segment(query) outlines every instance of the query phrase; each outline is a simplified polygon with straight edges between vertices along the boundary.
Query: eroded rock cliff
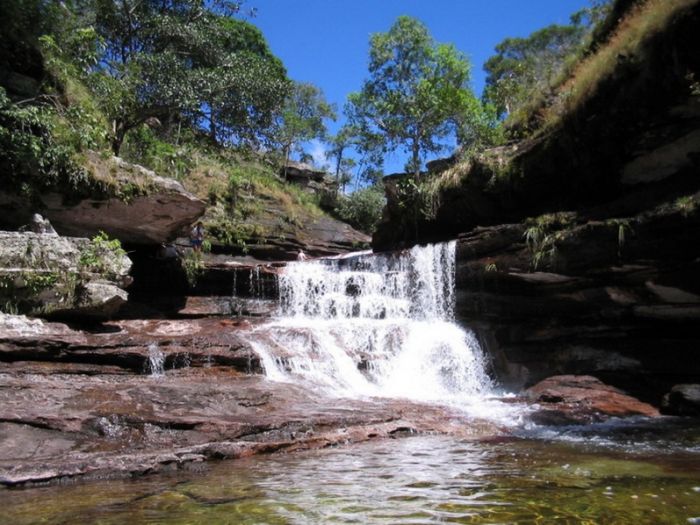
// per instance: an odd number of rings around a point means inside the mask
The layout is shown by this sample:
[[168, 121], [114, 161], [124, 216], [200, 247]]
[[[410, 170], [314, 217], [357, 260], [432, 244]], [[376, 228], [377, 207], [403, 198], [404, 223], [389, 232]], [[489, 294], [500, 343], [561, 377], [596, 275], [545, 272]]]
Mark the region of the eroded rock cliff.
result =
[[[386, 179], [388, 206], [373, 245], [381, 250], [458, 237], [457, 310], [460, 320], [475, 328], [492, 358], [497, 377], [517, 389], [555, 374], [591, 374], [659, 405], [662, 395], [677, 383], [696, 383], [700, 374], [696, 357], [700, 311], [698, 191], [700, 187], [700, 53], [700, 3], [692, 0], [677, 3], [662, 25], [644, 34], [632, 53], [609, 54], [625, 35], [618, 32], [597, 53], [608, 53], [612, 66], [598, 78], [595, 88], [574, 107], [566, 108], [566, 90], [553, 103], [560, 103], [558, 120], [538, 124], [539, 128], [530, 138], [489, 151], [437, 174], [429, 207], [410, 199], [400, 176]], [[533, 120], [553, 114], [545, 107]]]

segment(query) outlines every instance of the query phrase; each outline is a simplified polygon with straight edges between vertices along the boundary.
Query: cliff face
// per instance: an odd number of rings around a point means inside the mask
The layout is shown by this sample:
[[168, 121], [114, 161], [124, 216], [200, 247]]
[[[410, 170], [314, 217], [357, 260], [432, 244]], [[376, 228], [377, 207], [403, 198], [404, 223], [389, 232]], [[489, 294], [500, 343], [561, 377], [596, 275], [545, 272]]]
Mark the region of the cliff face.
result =
[[407, 213], [400, 176], [386, 181], [388, 204], [383, 222], [373, 240], [374, 248], [382, 250], [458, 237], [458, 316], [476, 329], [493, 358], [497, 376], [514, 386], [525, 386], [554, 373], [590, 373], [658, 402], [662, 392], [677, 382], [697, 381], [700, 371], [693, 356], [699, 338], [694, 330], [700, 315], [698, 192], [700, 165], [700, 8], [698, 1], [682, 2], [661, 29], [644, 35], [633, 53], [615, 55], [613, 68], [599, 79], [594, 92], [556, 121], [524, 141], [492, 150], [445, 172], [433, 197], [432, 210]]
[[594, 218], [632, 215], [664, 201], [693, 192], [698, 188], [697, 173], [700, 161], [700, 56], [697, 51], [700, 45], [700, 7], [697, 1], [686, 1], [686, 7], [678, 9], [663, 29], [643, 39], [633, 55], [616, 55], [610, 72], [601, 76], [593, 93], [569, 112], [563, 109], [560, 120], [526, 140], [489, 151], [452, 169], [435, 195], [438, 206], [427, 218], [423, 212], [409, 218], [401, 201], [400, 177], [386, 179], [388, 204], [384, 219], [372, 243], [379, 250], [428, 241], [451, 238], [473, 227], [520, 221], [528, 217], [561, 210], [580, 210]]
[[575, 217], [562, 228], [543, 235], [538, 246], [526, 240], [537, 227], [516, 223], [474, 229], [459, 237], [457, 257], [457, 315], [460, 320], [475, 330], [491, 356], [494, 372], [504, 384], [517, 389], [556, 374], [590, 374], [658, 405], [663, 395], [675, 384], [697, 382], [700, 370], [696, 354], [698, 346], [697, 328], [700, 317], [700, 218], [697, 207], [686, 209], [668, 206], [656, 208], [631, 218], [628, 222], [580, 220]]

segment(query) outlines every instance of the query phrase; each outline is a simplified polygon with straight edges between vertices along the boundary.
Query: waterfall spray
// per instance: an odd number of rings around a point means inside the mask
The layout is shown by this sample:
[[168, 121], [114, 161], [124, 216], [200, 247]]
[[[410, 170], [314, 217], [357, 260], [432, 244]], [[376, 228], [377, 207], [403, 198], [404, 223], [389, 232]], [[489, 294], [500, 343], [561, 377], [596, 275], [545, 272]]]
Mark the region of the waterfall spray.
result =
[[413, 248], [409, 251], [388, 255], [364, 255], [338, 260], [323, 260], [290, 263], [279, 277], [280, 309], [275, 320], [253, 330], [249, 341], [261, 358], [267, 376], [273, 380], [305, 383], [332, 395], [353, 397], [362, 396], [400, 397], [423, 401], [456, 402], [488, 391], [492, 387], [485, 371], [483, 355], [473, 334], [454, 323], [454, 298], [455, 242]]
[[161, 351], [156, 343], [151, 343], [148, 347], [148, 366], [150, 373], [151, 377], [162, 377], [164, 374], [165, 354]]

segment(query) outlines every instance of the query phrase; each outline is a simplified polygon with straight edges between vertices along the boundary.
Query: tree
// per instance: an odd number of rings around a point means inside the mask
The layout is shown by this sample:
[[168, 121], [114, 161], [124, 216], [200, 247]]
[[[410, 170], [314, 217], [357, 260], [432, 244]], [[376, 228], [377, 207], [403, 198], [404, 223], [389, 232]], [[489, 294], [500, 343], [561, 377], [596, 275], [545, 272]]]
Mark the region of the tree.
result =
[[353, 145], [352, 134], [353, 136], [352, 128], [346, 124], [339, 130], [337, 134], [327, 138], [327, 142], [330, 147], [325, 152], [326, 159], [334, 162], [334, 174], [336, 179], [336, 183], [340, 186], [340, 181], [341, 169], [343, 165], [343, 161], [347, 160], [344, 156], [346, 152]]
[[228, 17], [217, 17], [213, 20], [218, 26], [193, 55], [194, 66], [201, 74], [201, 96], [206, 102], [195, 116], [209, 122], [210, 137], [216, 142], [234, 136], [244, 140], [253, 138], [261, 130], [271, 125], [274, 112], [281, 106], [291, 87], [286, 78], [286, 71], [280, 60], [272, 54], [260, 30], [247, 22]]
[[[435, 43], [424, 25], [416, 19], [401, 15], [387, 33], [379, 33], [372, 36], [370, 42], [370, 54], [369, 79], [365, 81], [360, 92], [351, 94], [349, 98], [351, 123], [360, 131], [360, 142], [380, 140], [382, 152], [391, 151], [401, 147], [411, 156], [407, 167], [417, 178], [420, 174], [421, 160], [426, 153], [441, 151], [445, 146], [441, 140], [449, 136], [454, 130], [454, 117], [462, 110], [464, 97], [469, 91], [470, 65], [466, 57], [451, 45]], [[366, 151], [377, 151], [377, 144], [367, 146]]]
[[581, 26], [553, 24], [535, 32], [525, 38], [507, 38], [496, 46], [497, 53], [485, 63], [484, 68], [488, 75], [486, 80], [485, 99], [494, 104], [500, 114], [508, 114], [526, 101], [534, 90], [544, 91], [551, 86], [555, 76], [561, 69], [566, 59], [581, 43], [584, 30]]
[[112, 123], [112, 148], [117, 155], [127, 132], [152, 118], [189, 118], [195, 127], [203, 121], [208, 121], [209, 132], [214, 139], [220, 138], [222, 133], [244, 135], [259, 126], [269, 124], [274, 110], [282, 103], [289, 89], [286, 73], [280, 61], [271, 54], [259, 31], [246, 22], [230, 18], [240, 6], [237, 2], [193, 0], [84, 0], [83, 13], [87, 19], [91, 16], [106, 45], [104, 54], [95, 73], [90, 77], [90, 84], [100, 97]]
[[534, 91], [545, 92], [551, 88], [567, 62], [574, 59], [578, 52], [582, 50], [588, 37], [596, 25], [602, 21], [610, 10], [611, 0], [593, 0], [591, 6], [578, 11], [571, 16], [569, 25], [551, 25], [536, 31], [524, 38], [506, 38], [496, 46], [496, 54], [487, 60], [484, 66], [487, 75], [484, 99], [495, 107], [499, 116], [508, 115], [528, 101]]
[[373, 185], [358, 190], [347, 196], [341, 196], [336, 207], [336, 212], [341, 219], [356, 228], [364, 232], [369, 234], [373, 233], [382, 216], [383, 209], [385, 205], [386, 201], [383, 190], [379, 185]]
[[293, 84], [291, 92], [287, 98], [283, 107], [276, 115], [274, 124], [271, 130], [270, 142], [282, 150], [284, 159], [285, 173], [292, 151], [302, 143], [316, 138], [323, 139], [326, 134], [325, 120], [330, 118], [334, 120], [336, 116], [333, 108], [325, 99], [321, 90], [312, 84], [298, 82]]

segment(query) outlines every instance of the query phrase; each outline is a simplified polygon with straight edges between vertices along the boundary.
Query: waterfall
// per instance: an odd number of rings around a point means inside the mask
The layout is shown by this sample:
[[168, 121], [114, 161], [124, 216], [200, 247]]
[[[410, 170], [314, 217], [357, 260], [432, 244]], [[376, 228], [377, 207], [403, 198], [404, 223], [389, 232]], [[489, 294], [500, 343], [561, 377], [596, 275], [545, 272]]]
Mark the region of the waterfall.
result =
[[152, 377], [163, 377], [165, 372], [164, 368], [165, 362], [165, 354], [160, 349], [156, 343], [151, 343], [148, 347], [148, 369]]
[[280, 303], [278, 316], [272, 321], [254, 329], [249, 342], [260, 356], [267, 376], [272, 380], [302, 383], [336, 396], [369, 396], [400, 397], [423, 401], [456, 402], [487, 392], [491, 387], [485, 368], [483, 355], [474, 334], [454, 323], [454, 306], [455, 242], [415, 247], [409, 251], [385, 255], [364, 254], [353, 257], [289, 263], [279, 277]]

